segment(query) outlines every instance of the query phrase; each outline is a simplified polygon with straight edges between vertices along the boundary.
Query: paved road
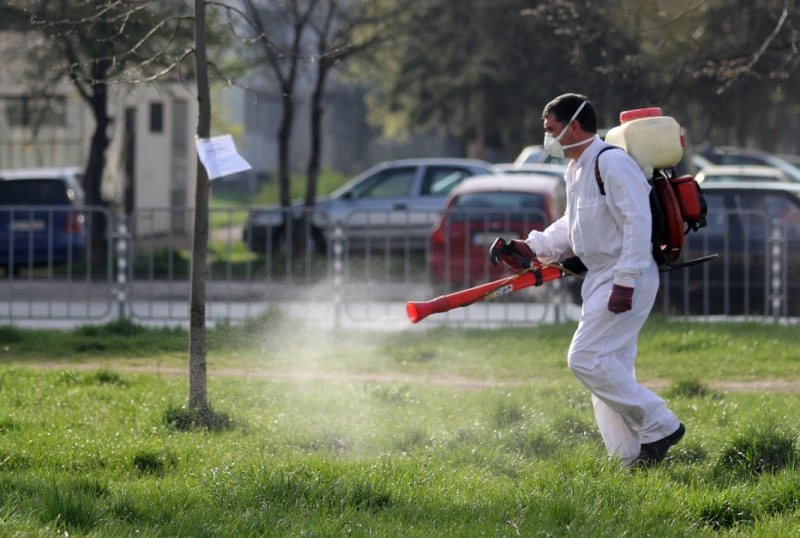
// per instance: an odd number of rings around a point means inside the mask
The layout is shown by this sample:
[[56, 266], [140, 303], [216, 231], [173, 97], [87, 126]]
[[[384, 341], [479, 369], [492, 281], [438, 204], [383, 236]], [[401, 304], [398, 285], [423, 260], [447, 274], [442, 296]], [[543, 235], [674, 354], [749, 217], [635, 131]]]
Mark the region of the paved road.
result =
[[[278, 306], [287, 318], [308, 321], [323, 329], [341, 328], [389, 331], [430, 329], [444, 324], [474, 327], [533, 326], [544, 323], [578, 319], [579, 307], [572, 305], [559, 305], [543, 304], [509, 303], [479, 304], [445, 313], [433, 315], [415, 325], [407, 319], [405, 302], [350, 302], [337, 304], [330, 302], [265, 302], [261, 303], [209, 302], [206, 308], [210, 327], [222, 320], [238, 320], [264, 312], [273, 306]], [[69, 303], [62, 301], [15, 301], [0, 303], [0, 323], [12, 323], [20, 327], [43, 328], [70, 328], [91, 323], [104, 323], [118, 318], [119, 310], [116, 302]], [[137, 323], [154, 326], [188, 326], [188, 304], [184, 302], [160, 301], [134, 301], [129, 304], [131, 313]]]
[[[407, 329], [412, 327], [406, 316], [406, 304], [409, 300], [424, 301], [436, 297], [441, 292], [421, 283], [348, 283], [337, 287], [331, 281], [312, 283], [296, 282], [292, 284], [273, 282], [212, 281], [207, 286], [207, 316], [211, 324], [224, 319], [237, 320], [256, 315], [277, 304], [289, 318], [310, 320], [325, 327], [352, 327], [385, 330]], [[87, 323], [103, 323], [119, 317], [120, 313], [115, 281], [60, 280], [37, 280], [19, 279], [0, 281], [0, 323], [11, 322], [21, 326], [65, 328]], [[567, 319], [577, 319], [580, 310], [574, 305], [559, 305], [557, 309], [553, 302], [554, 286], [549, 288], [528, 289], [497, 300], [430, 317], [412, 328], [423, 329], [438, 326], [444, 323], [474, 326], [532, 325]], [[186, 325], [188, 317], [189, 281], [136, 281], [129, 285], [130, 296], [123, 310], [138, 322], [154, 325]]]

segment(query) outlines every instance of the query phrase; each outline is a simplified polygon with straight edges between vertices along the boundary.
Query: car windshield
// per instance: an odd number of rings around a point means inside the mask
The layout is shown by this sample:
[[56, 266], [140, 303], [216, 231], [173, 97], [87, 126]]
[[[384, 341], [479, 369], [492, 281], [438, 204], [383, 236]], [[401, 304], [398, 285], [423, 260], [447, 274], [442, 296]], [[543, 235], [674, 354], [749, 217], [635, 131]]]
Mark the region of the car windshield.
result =
[[470, 222], [480, 222], [487, 220], [547, 220], [547, 207], [546, 198], [543, 194], [523, 192], [478, 192], [476, 193], [466, 193], [457, 197], [451, 206], [451, 222], [462, 222], [469, 218]]
[[71, 204], [65, 183], [59, 179], [27, 179], [25, 180], [0, 180], [0, 205], [67, 205]]

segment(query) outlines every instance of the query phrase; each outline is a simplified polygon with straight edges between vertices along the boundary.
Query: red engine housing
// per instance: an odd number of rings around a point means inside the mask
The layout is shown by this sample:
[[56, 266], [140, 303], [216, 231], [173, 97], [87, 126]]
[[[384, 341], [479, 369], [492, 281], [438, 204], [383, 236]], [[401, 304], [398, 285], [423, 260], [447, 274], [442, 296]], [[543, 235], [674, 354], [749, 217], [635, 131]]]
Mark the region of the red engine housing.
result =
[[660, 247], [661, 253], [668, 263], [677, 261], [683, 250], [685, 243], [685, 235], [690, 231], [706, 226], [706, 205], [700, 187], [692, 176], [688, 175], [677, 177], [671, 177], [660, 171], [655, 172], [652, 183], [657, 200], [655, 205], [660, 206], [660, 217], [654, 224], [659, 245], [654, 244], [654, 248]]

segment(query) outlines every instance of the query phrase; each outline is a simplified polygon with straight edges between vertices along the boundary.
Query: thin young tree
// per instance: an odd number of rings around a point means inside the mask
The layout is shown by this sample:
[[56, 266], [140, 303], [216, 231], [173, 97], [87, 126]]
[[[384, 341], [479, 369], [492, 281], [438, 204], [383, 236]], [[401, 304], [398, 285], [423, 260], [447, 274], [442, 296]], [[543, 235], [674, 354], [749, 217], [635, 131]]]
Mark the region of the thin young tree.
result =
[[[209, 227], [209, 205], [210, 183], [207, 171], [200, 161], [198, 154], [195, 200], [190, 286], [189, 370], [190, 374], [189, 407], [195, 409], [204, 409], [208, 407], [207, 389], [206, 338], [206, 285], [208, 270], [207, 258]], [[197, 137], [202, 140], [210, 137], [211, 119], [211, 100], [208, 70], [206, 21], [206, 0], [194, 0], [194, 53], [195, 77], [198, 105]]]

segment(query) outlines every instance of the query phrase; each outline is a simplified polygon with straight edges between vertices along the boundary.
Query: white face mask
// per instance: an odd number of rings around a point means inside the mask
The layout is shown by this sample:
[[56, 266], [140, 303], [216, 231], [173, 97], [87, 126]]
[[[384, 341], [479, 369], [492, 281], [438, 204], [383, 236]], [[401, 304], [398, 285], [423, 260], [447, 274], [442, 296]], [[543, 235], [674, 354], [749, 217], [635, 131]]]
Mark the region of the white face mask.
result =
[[543, 144], [546, 151], [552, 156], [558, 158], [564, 158], [564, 150], [590, 143], [596, 136], [580, 142], [563, 146], [560, 143], [560, 139], [562, 138], [572, 121], [576, 119], [578, 115], [587, 103], [585, 100], [566, 124], [560, 135], [554, 138], [549, 132], [545, 132], [544, 142]]

